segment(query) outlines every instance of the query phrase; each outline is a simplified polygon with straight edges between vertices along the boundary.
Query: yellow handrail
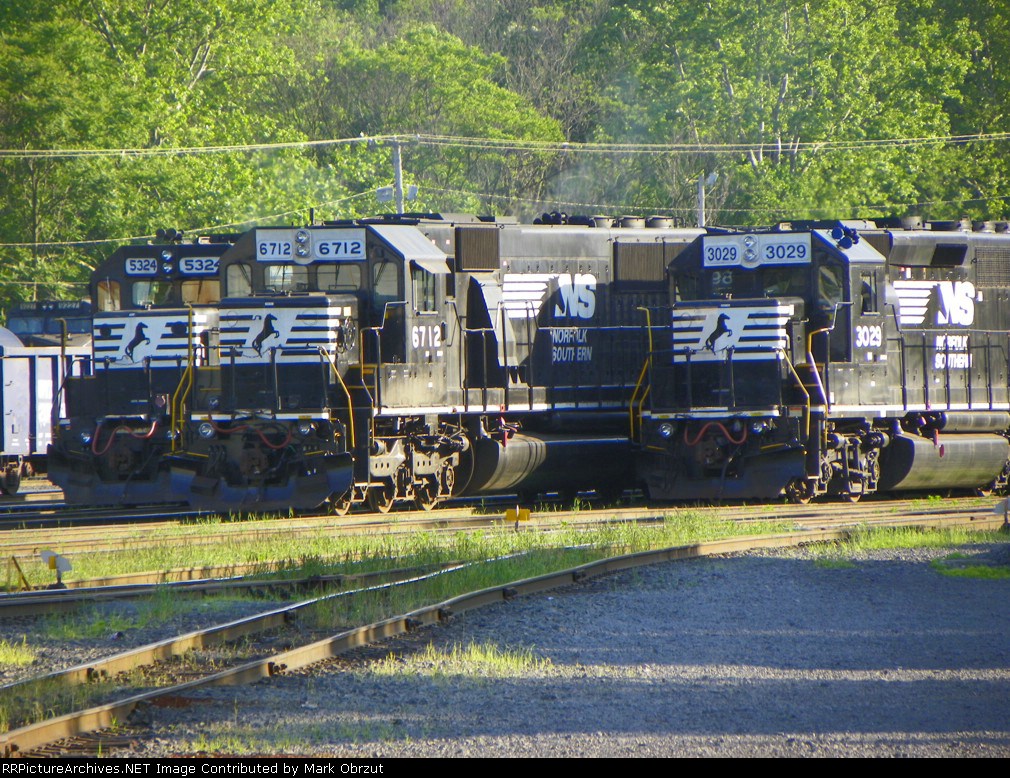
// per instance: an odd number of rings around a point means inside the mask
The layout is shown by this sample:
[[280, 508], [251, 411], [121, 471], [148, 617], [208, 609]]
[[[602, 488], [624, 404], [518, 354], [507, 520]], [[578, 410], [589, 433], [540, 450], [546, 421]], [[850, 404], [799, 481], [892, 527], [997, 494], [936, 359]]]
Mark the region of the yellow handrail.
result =
[[178, 437], [177, 433], [181, 433], [181, 427], [179, 427], [179, 420], [183, 412], [182, 406], [185, 395], [192, 387], [192, 379], [194, 355], [193, 336], [193, 306], [188, 304], [187, 353], [187, 366], [173, 395], [170, 410], [171, 449], [172, 453], [176, 452], [178, 445]]
[[652, 365], [653, 353], [653, 344], [651, 326], [651, 315], [649, 309], [644, 307], [637, 307], [637, 310], [644, 312], [646, 316], [648, 343], [648, 353], [636, 383], [635, 388], [629, 402], [629, 415], [630, 439], [636, 441], [636, 400], [638, 412], [637, 416], [640, 427], [641, 410], [650, 391], [651, 387], [647, 385], [639, 401], [638, 395], [648, 372]]
[[336, 364], [332, 357], [323, 347], [319, 347], [319, 352], [327, 361], [330, 365], [333, 373], [340, 384], [344, 392], [348, 402], [350, 443], [352, 449], [356, 447], [356, 441], [354, 421], [354, 412], [352, 400], [349, 390], [340, 374]]
[[805, 416], [804, 432], [805, 438], [809, 439], [810, 425], [810, 412], [811, 406], [810, 395], [790, 360], [788, 354], [782, 349], [781, 353], [791, 373], [796, 380], [799, 387], [804, 394], [806, 399], [804, 416]]
[[806, 357], [812, 369], [813, 375], [815, 380], [825, 407], [829, 406], [828, 399], [822, 383], [817, 364], [812, 353], [812, 340], [815, 335], [825, 332], [829, 332], [833, 330], [833, 326], [818, 329], [810, 332], [807, 336], [807, 342]]

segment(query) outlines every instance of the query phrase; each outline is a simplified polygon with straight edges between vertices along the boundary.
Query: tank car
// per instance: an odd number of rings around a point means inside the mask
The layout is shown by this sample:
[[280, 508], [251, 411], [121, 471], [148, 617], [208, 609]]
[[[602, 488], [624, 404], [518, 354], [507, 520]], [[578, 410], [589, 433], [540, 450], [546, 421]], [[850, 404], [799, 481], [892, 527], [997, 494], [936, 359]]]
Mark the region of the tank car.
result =
[[769, 230], [708, 231], [670, 263], [670, 306], [649, 310], [649, 353], [643, 382], [635, 390], [631, 419], [640, 476], [652, 498], [674, 499], [773, 498], [784, 495], [800, 503], [823, 494], [854, 500], [877, 491], [941, 488], [1003, 489], [1007, 486], [1010, 425], [1010, 304], [1010, 234], [989, 224], [840, 222], [779, 225]]
[[644, 356], [637, 309], [664, 301], [666, 265], [701, 231], [642, 225], [616, 227], [608, 220], [529, 225], [464, 216], [408, 215], [294, 227], [263, 227], [247, 233], [220, 258], [224, 295], [219, 307], [219, 337], [208, 364], [195, 366], [192, 385], [180, 394], [185, 420], [177, 448], [167, 456], [172, 492], [196, 507], [219, 510], [313, 508], [328, 500], [339, 513], [359, 503], [384, 512], [400, 500], [428, 509], [449, 495], [622, 488], [630, 474], [625, 408]]
[[66, 407], [49, 450], [49, 479], [63, 489], [67, 502], [89, 504], [128, 504], [170, 501], [164, 457], [175, 443], [173, 422], [180, 394], [194, 367], [206, 363], [216, 325], [220, 286], [218, 278], [219, 257], [231, 244], [232, 236], [208, 236], [184, 243], [178, 234], [165, 243], [121, 246], [94, 270], [89, 286], [94, 312], [92, 326], [93, 374], [70, 378], [66, 385]]

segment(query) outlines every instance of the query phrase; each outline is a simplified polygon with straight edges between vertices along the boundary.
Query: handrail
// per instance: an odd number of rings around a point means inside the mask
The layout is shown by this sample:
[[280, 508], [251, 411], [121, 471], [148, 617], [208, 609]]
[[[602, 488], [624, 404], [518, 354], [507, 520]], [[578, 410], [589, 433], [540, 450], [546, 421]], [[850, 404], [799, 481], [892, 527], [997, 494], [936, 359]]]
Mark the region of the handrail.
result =
[[833, 325], [830, 327], [826, 327], [811, 331], [807, 336], [807, 342], [806, 357], [810, 366], [823, 403], [826, 408], [829, 406], [828, 400], [821, 378], [817, 364], [812, 353], [812, 341], [814, 336], [821, 333], [833, 331]]
[[651, 324], [651, 314], [648, 308], [638, 306], [636, 310], [643, 311], [646, 316], [648, 343], [648, 351], [629, 402], [629, 424], [630, 440], [636, 441], [636, 401], [638, 401], [638, 410], [637, 417], [640, 429], [642, 408], [652, 386], [646, 386], [639, 401], [638, 393], [647, 374], [651, 372], [653, 356], [653, 344]]
[[805, 439], [809, 439], [810, 429], [811, 403], [809, 391], [806, 388], [791, 361], [786, 350], [782, 349], [780, 352], [786, 363], [791, 373], [796, 380], [799, 387], [805, 396], [806, 400], [804, 418], [805, 416], [804, 433]]
[[171, 452], [176, 453], [178, 446], [177, 432], [182, 432], [178, 426], [179, 420], [183, 412], [182, 407], [182, 399], [192, 387], [192, 378], [194, 357], [193, 334], [193, 305], [187, 305], [188, 313], [187, 342], [187, 366], [173, 395], [170, 410]]
[[318, 347], [319, 354], [324, 357], [330, 365], [334, 375], [340, 384], [348, 401], [350, 441], [352, 450], [356, 447], [356, 441], [354, 421], [354, 411], [351, 396], [348, 388], [342, 377], [332, 356], [322, 347]]
[[[74, 364], [79, 361], [83, 365], [89, 357], [71, 355], [68, 364], [64, 354], [60, 354], [60, 381], [54, 393], [50, 414], [51, 425], [50, 430], [51, 439], [55, 441], [60, 437], [59, 431], [60, 427], [59, 422], [62, 417], [60, 413], [62, 406], [64, 393], [66, 389], [66, 384], [69, 379], [74, 378], [73, 373]], [[86, 378], [83, 366], [80, 374], [77, 378]]]
[[[362, 359], [359, 368], [362, 385], [376, 408], [381, 409], [381, 398], [379, 394], [379, 372], [381, 368], [381, 339], [382, 327], [364, 327], [359, 330], [359, 353]], [[375, 341], [375, 362], [365, 362], [365, 339], [366, 333], [373, 334]], [[365, 381], [366, 367], [372, 373], [373, 379], [371, 389]]]

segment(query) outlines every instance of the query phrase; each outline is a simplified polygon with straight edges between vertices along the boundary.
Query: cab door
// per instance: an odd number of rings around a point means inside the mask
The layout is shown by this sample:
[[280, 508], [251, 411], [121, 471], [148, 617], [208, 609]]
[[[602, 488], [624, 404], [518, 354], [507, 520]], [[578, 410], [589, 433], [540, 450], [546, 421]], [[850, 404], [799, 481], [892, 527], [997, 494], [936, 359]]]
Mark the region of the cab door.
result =
[[436, 407], [448, 404], [447, 365], [449, 353], [447, 339], [448, 331], [445, 313], [446, 279], [448, 275], [448, 268], [445, 262], [413, 260], [409, 267], [410, 291], [408, 295], [406, 345], [406, 360], [410, 368], [409, 381], [412, 385], [411, 397], [416, 404], [423, 404]]
[[856, 367], [856, 378], [859, 388], [859, 402], [865, 405], [883, 405], [888, 403], [887, 369], [888, 365], [885, 307], [883, 297], [884, 281], [882, 268], [855, 265], [851, 268], [852, 312], [852, 328], [851, 333], [852, 359]]

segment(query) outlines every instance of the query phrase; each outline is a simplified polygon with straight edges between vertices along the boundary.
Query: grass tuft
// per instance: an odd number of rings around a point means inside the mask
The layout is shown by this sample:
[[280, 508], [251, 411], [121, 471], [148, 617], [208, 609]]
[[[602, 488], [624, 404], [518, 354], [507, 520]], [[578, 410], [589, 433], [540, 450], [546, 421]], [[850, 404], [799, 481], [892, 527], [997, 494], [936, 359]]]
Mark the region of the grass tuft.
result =
[[470, 677], [492, 677], [496, 678], [517, 677], [549, 668], [552, 664], [549, 659], [536, 656], [531, 648], [519, 648], [501, 647], [495, 643], [478, 644], [471, 641], [468, 645], [454, 644], [447, 652], [436, 648], [430, 642], [423, 651], [401, 656], [391, 654], [384, 659], [376, 662], [370, 668], [376, 675], [425, 675], [435, 677], [461, 676]]
[[21, 642], [10, 642], [6, 640], [0, 640], [0, 668], [5, 667], [21, 667], [29, 665], [36, 661], [37, 656], [36, 652], [27, 646], [27, 636], [24, 636]]

